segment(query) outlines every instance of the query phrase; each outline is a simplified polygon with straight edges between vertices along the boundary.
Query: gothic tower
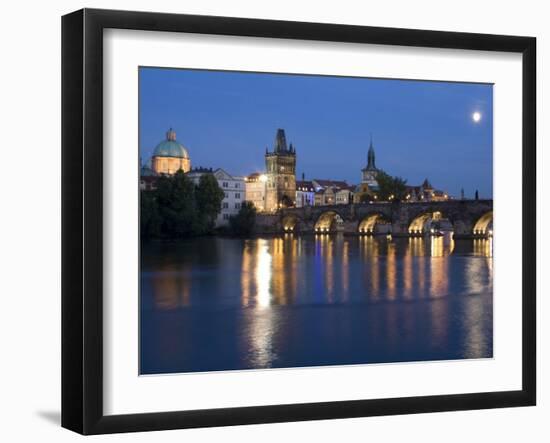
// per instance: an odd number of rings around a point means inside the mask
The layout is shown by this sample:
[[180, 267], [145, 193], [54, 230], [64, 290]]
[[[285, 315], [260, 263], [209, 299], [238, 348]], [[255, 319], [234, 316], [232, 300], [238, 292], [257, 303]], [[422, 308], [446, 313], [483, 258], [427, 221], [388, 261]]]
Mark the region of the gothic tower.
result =
[[379, 186], [376, 179], [379, 171], [376, 167], [375, 162], [375, 154], [373, 146], [372, 137], [371, 137], [370, 144], [368, 152], [367, 161], [367, 166], [362, 169], [362, 183], [366, 184], [371, 188]]
[[276, 135], [273, 151], [271, 153], [266, 149], [265, 159], [266, 163], [267, 180], [266, 199], [266, 210], [271, 211], [283, 207], [294, 206], [296, 198], [296, 180], [295, 176], [296, 164], [296, 152], [291, 143], [287, 148], [286, 136], [283, 129], [278, 129]]

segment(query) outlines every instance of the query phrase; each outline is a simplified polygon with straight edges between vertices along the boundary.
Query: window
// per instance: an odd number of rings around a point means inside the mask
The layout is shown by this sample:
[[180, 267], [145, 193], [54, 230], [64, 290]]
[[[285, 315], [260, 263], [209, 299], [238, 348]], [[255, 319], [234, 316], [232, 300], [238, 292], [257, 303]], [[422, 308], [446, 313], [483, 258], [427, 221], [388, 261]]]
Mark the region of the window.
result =
[[226, 191], [224, 194], [225, 198], [228, 198], [228, 194]]
[[239, 188], [240, 186], [239, 182], [238, 184], [237, 182], [235, 185], [236, 188]]
[[235, 199], [240, 199], [240, 193], [235, 193]]
[[240, 209], [241, 206], [240, 203], [235, 203], [235, 209]]
[[227, 188], [228, 186], [228, 182], [222, 182], [222, 186], [223, 188]]
[[228, 220], [229, 218], [229, 214], [225, 213], [224, 215], [223, 213], [223, 218], [224, 220]]
[[228, 207], [228, 203], [226, 202], [224, 202], [222, 207], [225, 209], [229, 208]]

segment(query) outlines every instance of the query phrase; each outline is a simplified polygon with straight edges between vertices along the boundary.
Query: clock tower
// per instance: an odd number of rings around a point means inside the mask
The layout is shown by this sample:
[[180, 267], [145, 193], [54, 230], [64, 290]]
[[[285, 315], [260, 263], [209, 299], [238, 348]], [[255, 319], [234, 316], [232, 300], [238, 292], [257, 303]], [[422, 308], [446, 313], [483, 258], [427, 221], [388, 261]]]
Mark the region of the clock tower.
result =
[[366, 184], [369, 188], [374, 189], [378, 187], [377, 177], [379, 171], [376, 167], [375, 162], [375, 154], [373, 146], [372, 135], [368, 152], [367, 160], [367, 166], [362, 169], [362, 184]]

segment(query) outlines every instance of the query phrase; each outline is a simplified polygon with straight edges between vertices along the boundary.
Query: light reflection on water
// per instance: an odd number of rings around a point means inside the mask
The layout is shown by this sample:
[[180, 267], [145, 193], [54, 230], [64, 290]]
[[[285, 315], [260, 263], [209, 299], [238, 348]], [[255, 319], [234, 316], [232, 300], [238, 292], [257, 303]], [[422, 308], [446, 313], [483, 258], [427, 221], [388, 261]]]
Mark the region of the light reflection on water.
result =
[[377, 362], [492, 357], [492, 240], [452, 240], [449, 235], [430, 238], [345, 237], [341, 235], [297, 236], [288, 234], [282, 237], [246, 239], [204, 238], [171, 244], [145, 245], [142, 254], [141, 301], [141, 373], [151, 373], [326, 365]]

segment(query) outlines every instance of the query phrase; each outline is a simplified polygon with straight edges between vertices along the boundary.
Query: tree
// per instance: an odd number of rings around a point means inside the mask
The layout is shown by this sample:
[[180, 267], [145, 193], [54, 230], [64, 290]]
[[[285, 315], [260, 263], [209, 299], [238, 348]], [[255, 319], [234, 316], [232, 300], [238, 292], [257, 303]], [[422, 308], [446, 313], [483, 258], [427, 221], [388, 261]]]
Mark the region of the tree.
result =
[[225, 194], [218, 184], [217, 180], [214, 175], [209, 173], [210, 174], [203, 174], [200, 178], [199, 183], [196, 189], [196, 203], [198, 219], [198, 228], [201, 233], [208, 233], [212, 231], [214, 227], [216, 218], [220, 212], [222, 204]]
[[164, 176], [159, 177], [155, 194], [160, 220], [160, 236], [167, 238], [180, 238], [188, 236], [194, 233], [197, 227], [197, 214], [195, 202], [195, 187], [192, 181], [180, 170], [170, 177]]
[[145, 240], [158, 236], [160, 232], [160, 224], [161, 220], [159, 215], [157, 203], [155, 199], [153, 191], [141, 191], [140, 200], [140, 228], [141, 238]]
[[230, 217], [229, 221], [231, 230], [233, 234], [238, 235], [247, 235], [251, 233], [254, 227], [256, 218], [256, 209], [253, 203], [248, 201], [244, 201], [239, 211], [236, 215]]
[[404, 198], [406, 191], [406, 181], [400, 177], [393, 177], [381, 170], [376, 177], [379, 187], [378, 196], [378, 200], [383, 201], [396, 200], [400, 200]]
[[[225, 194], [218, 184], [217, 180], [213, 174], [209, 173], [201, 175], [198, 186], [181, 170], [180, 170], [171, 176], [163, 175], [157, 178], [155, 190], [151, 191], [141, 190], [140, 223], [141, 238], [145, 240], [151, 238], [175, 239], [208, 234], [213, 231], [216, 219], [221, 210], [222, 204]], [[237, 231], [245, 233], [251, 230], [255, 221], [255, 208], [253, 215], [243, 210], [235, 225]]]

